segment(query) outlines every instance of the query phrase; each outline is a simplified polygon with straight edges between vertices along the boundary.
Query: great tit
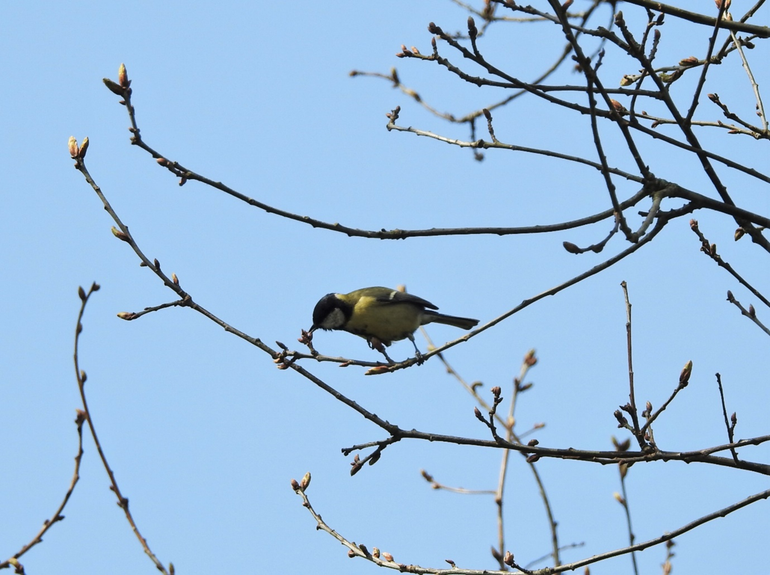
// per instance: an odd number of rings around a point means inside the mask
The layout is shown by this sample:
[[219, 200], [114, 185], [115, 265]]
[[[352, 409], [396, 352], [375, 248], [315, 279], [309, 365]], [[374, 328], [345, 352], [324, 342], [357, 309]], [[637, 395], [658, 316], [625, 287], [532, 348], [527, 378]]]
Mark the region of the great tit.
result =
[[331, 293], [324, 296], [316, 305], [313, 312], [313, 323], [310, 333], [318, 329], [329, 330], [343, 330], [366, 339], [373, 348], [379, 350], [391, 362], [383, 346], [390, 346], [392, 342], [408, 338], [415, 346], [419, 358], [420, 354], [412, 335], [418, 327], [431, 323], [440, 323], [468, 330], [477, 325], [479, 320], [441, 314], [436, 312], [437, 306], [419, 297], [403, 292], [383, 287], [367, 287], [347, 294]]

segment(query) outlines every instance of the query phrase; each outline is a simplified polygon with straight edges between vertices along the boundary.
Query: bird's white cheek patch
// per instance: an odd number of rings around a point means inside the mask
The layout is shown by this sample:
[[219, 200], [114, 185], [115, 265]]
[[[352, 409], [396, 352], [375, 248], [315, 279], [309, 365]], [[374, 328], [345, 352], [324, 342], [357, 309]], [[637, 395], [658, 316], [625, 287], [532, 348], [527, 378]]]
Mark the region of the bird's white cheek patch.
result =
[[327, 315], [321, 323], [320, 328], [328, 330], [337, 329], [342, 326], [345, 322], [345, 317], [343, 313], [339, 308], [335, 308], [332, 312]]

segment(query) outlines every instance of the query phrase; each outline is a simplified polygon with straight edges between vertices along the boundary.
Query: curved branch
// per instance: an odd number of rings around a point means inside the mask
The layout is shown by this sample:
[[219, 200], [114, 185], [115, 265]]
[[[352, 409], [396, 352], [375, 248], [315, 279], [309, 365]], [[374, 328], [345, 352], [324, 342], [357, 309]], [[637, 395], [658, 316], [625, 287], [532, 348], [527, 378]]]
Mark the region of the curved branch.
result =
[[[646, 9], [667, 14], [675, 17], [695, 23], [713, 27], [717, 25], [717, 19], [713, 17], [702, 14], [689, 11], [677, 7], [664, 4], [655, 0], [622, 0], [626, 3], [646, 8]], [[744, 32], [756, 35], [761, 38], [770, 38], [770, 28], [746, 23], [739, 21], [721, 21], [718, 23], [721, 28], [737, 32]]]
[[84, 414], [81, 410], [77, 410], [77, 414], [75, 422], [77, 427], [78, 443], [74, 469], [70, 484], [66, 492], [62, 501], [54, 512], [50, 519], [45, 520], [42, 527], [33, 538], [10, 558], [4, 561], [0, 561], [0, 570], [7, 568], [12, 567], [18, 572], [23, 572], [23, 567], [17, 560], [32, 548], [43, 541], [43, 537], [50, 528], [57, 522], [64, 520], [62, 513], [68, 502], [80, 478], [79, 473], [83, 452], [83, 442], [82, 427], [85, 420]]
[[81, 299], [81, 307], [78, 315], [75, 339], [74, 364], [78, 387], [83, 407], [83, 418], [87, 422], [99, 456], [110, 480], [110, 488], [118, 498], [118, 504], [123, 511], [127, 520], [144, 551], [155, 565], [158, 570], [166, 575], [173, 575], [174, 571], [173, 564], [169, 563], [169, 570], [164, 566], [150, 548], [146, 540], [141, 534], [130, 510], [128, 498], [124, 497], [118, 485], [113, 471], [108, 463], [100, 441], [98, 437], [88, 405], [85, 393], [86, 373], [79, 368], [79, 336], [82, 330], [82, 319], [88, 299], [100, 287], [95, 282], [87, 293], [81, 288], [79, 292]]

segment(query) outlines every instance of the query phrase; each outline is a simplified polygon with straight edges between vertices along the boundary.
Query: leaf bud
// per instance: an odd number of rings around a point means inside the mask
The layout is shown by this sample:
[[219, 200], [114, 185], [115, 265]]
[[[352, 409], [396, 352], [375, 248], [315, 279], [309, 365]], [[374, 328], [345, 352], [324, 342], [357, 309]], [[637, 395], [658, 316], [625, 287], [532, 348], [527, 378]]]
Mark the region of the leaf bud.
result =
[[119, 96], [124, 96], [124, 89], [118, 84], [112, 80], [108, 78], [103, 78], [103, 82], [108, 89], [115, 94]]
[[82, 142], [80, 146], [80, 149], [78, 153], [78, 157], [81, 159], [85, 158], [86, 154], [89, 144], [89, 138], [85, 137]]
[[468, 26], [468, 30], [469, 36], [471, 40], [475, 40], [478, 34], [478, 30], [475, 24], [475, 22], [472, 16], [469, 16], [467, 22]]
[[687, 363], [682, 370], [680, 374], [679, 380], [680, 386], [684, 387], [688, 384], [692, 371], [693, 364], [691, 360], [687, 362]]
[[563, 246], [567, 252], [574, 254], [580, 254], [581, 252], [580, 248], [575, 244], [574, 243], [565, 241], [564, 243], [563, 241]]
[[73, 159], [77, 158], [79, 153], [79, 148], [76, 140], [74, 136], [70, 136], [68, 140], [68, 148], [70, 155]]
[[119, 67], [118, 77], [118, 81], [121, 87], [126, 88], [130, 87], [130, 82], [128, 78], [126, 69], [125, 64], [121, 63]]
[[130, 240], [127, 234], [126, 234], [120, 230], [119, 230], [113, 226], [112, 228], [111, 226], [111, 231], [114, 236], [122, 241], [129, 242], [130, 244]]

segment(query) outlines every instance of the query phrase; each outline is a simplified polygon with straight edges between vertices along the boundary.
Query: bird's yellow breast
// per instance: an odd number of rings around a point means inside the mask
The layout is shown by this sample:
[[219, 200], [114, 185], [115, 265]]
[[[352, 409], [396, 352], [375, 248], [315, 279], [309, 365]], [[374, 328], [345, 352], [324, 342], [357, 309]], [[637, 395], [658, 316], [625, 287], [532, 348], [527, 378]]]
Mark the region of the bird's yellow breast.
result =
[[344, 329], [349, 332], [365, 338], [375, 337], [387, 346], [392, 342], [408, 338], [421, 324], [423, 307], [405, 302], [394, 303], [378, 301], [373, 297], [363, 296], [354, 305], [353, 312]]

